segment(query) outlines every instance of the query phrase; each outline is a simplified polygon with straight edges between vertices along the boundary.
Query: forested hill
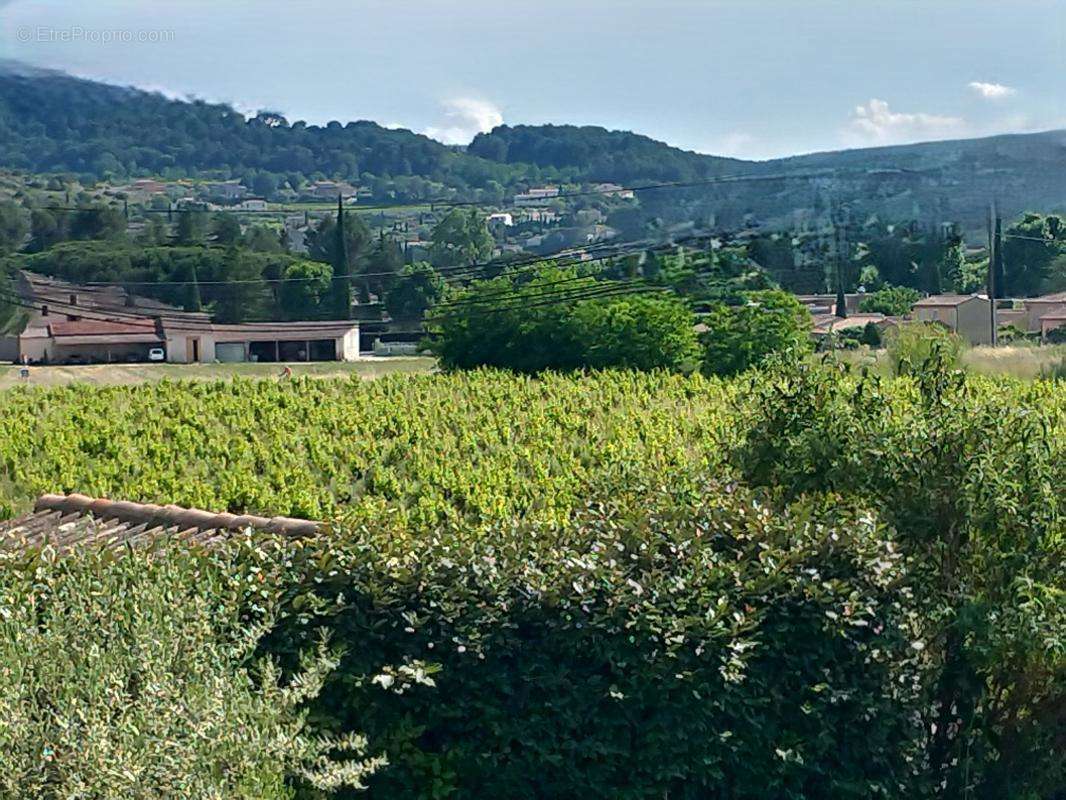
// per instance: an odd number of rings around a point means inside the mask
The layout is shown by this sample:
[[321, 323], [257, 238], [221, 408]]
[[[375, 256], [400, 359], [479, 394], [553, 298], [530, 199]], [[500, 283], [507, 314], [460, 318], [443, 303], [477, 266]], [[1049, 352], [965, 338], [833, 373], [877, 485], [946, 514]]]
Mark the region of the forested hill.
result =
[[526, 125], [508, 126], [504, 125], [477, 136], [468, 148], [469, 153], [494, 161], [511, 164], [533, 164], [543, 168], [577, 168], [587, 172], [591, 178], [628, 182], [650, 179], [665, 181], [683, 181], [751, 171], [753, 164], [746, 161], [700, 154], [675, 148], [642, 135], [590, 126], [551, 125], [535, 126]]
[[278, 115], [262, 114], [250, 120], [227, 105], [169, 99], [160, 94], [109, 85], [54, 73], [27, 73], [8, 69], [0, 72], [0, 166], [36, 172], [77, 172], [97, 176], [192, 174], [221, 171], [237, 175], [246, 170], [264, 170], [283, 175], [290, 172], [317, 173], [336, 178], [358, 179], [363, 173], [443, 177], [456, 170], [462, 158], [435, 140], [406, 131], [387, 130], [372, 122], [331, 123], [324, 127], [288, 122]]
[[[434, 185], [400, 186], [404, 191], [463, 191], [507, 188], [540, 181], [640, 181], [697, 179], [721, 173], [723, 168], [743, 163], [685, 152], [642, 136], [593, 128], [502, 128], [464, 152], [410, 131], [386, 129], [371, 121], [310, 125], [265, 111], [250, 120], [226, 104], [170, 99], [159, 94], [0, 63], [0, 167], [39, 173], [70, 172], [99, 178], [215, 176], [245, 178], [260, 171], [274, 174], [278, 184], [315, 177], [338, 178], [369, 185], [417, 177]], [[510, 158], [501, 157], [499, 142], [514, 134]]]
[[575, 126], [503, 126], [477, 137], [465, 151], [405, 130], [390, 130], [368, 121], [311, 125], [265, 111], [250, 120], [227, 105], [170, 99], [158, 94], [80, 79], [59, 73], [17, 68], [0, 61], [0, 168], [40, 173], [64, 172], [116, 180], [142, 176], [238, 178], [247, 185], [296, 186], [314, 178], [340, 178], [370, 189], [375, 199], [409, 201], [460, 199], [499, 204], [515, 190], [543, 183], [614, 182], [627, 185], [664, 181], [697, 181], [727, 174], [798, 174], [806, 177], [642, 193], [640, 217], [673, 224], [713, 220], [719, 226], [739, 226], [754, 220], [770, 226], [792, 226], [825, 212], [827, 202], [848, 202], [855, 212], [889, 221], [959, 221], [974, 231], [982, 227], [989, 202], [994, 198], [1007, 217], [1029, 210], [1060, 212], [1066, 210], [1066, 131], [824, 153], [762, 162], [748, 162], [685, 151], [634, 133]]

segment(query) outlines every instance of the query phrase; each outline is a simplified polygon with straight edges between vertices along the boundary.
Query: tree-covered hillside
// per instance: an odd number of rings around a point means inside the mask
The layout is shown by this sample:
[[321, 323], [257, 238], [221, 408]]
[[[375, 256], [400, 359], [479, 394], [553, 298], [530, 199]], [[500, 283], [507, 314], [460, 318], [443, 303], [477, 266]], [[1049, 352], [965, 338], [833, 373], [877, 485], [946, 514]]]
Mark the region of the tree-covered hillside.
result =
[[367, 182], [368, 178], [418, 176], [459, 190], [485, 186], [492, 181], [510, 183], [521, 177], [521, 171], [466, 156], [429, 138], [402, 130], [388, 130], [372, 122], [331, 122], [323, 128], [264, 112], [249, 120], [228, 105], [171, 100], [159, 94], [103, 84], [54, 73], [27, 73], [0, 71], [0, 166], [39, 173], [70, 172], [97, 178], [214, 176], [249, 179], [259, 172], [273, 173], [280, 183], [300, 181], [317, 176]]
[[470, 145], [469, 153], [494, 161], [510, 164], [532, 163], [542, 168], [577, 168], [588, 178], [593, 180], [630, 182], [645, 179], [672, 181], [695, 180], [750, 171], [752, 164], [741, 160], [709, 156], [674, 148], [645, 136], [627, 132], [606, 130], [602, 127], [503, 125], [486, 134], [479, 134]]

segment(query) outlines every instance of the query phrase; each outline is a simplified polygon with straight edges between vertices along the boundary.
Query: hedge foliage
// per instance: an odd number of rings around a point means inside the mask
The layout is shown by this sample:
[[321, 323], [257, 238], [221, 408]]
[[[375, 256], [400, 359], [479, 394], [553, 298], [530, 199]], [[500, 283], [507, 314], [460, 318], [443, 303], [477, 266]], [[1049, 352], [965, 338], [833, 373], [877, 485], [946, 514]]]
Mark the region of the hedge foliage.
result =
[[[911, 646], [909, 609], [897, 593], [906, 564], [881, 525], [843, 500], [796, 504], [779, 513], [740, 487], [709, 486], [696, 493], [661, 492], [646, 497], [640, 507], [612, 503], [588, 508], [560, 527], [513, 522], [477, 532], [464, 525], [417, 532], [383, 524], [357, 527], [310, 554], [306, 589], [291, 596], [292, 623], [271, 647], [301, 647], [323, 623], [350, 649], [316, 707], [320, 719], [341, 729], [356, 722], [392, 762], [371, 784], [372, 797], [647, 798], [836, 798], [892, 795], [907, 777], [907, 746], [915, 736], [908, 712], [918, 653]], [[433, 664], [435, 688], [413, 684], [382, 666], [403, 663], [413, 673]]]
[[255, 562], [225, 554], [202, 555], [177, 546], [155, 551], [109, 553], [98, 549], [60, 556], [48, 548], [33, 553], [6, 552], [0, 559], [0, 797], [51, 798], [214, 800], [218, 798], [290, 798], [292, 777], [324, 790], [361, 783], [384, 760], [361, 757], [366, 741], [352, 734], [331, 738], [311, 729], [302, 705], [316, 696], [337, 658], [318, 644], [289, 681], [283, 681], [273, 662], [252, 660], [270, 621], [263, 608], [252, 619], [244, 615], [259, 601], [276, 595], [264, 590], [263, 573], [244, 567]]

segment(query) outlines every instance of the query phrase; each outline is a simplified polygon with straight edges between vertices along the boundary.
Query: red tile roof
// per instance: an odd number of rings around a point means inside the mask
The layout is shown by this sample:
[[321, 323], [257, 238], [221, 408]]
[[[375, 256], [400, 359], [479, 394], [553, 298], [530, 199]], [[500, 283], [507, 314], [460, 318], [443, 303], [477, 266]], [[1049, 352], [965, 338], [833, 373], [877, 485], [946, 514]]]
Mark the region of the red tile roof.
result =
[[155, 321], [147, 320], [143, 322], [134, 320], [124, 321], [116, 321], [89, 319], [82, 320], [57, 322], [49, 324], [50, 333], [53, 337], [76, 336], [109, 335], [156, 333]]
[[96, 543], [111, 546], [146, 543], [168, 536], [184, 540], [206, 543], [246, 530], [262, 531], [293, 537], [309, 537], [319, 532], [322, 523], [300, 519], [216, 513], [171, 505], [163, 506], [93, 498], [78, 494], [65, 495], [45, 495], [39, 498], [32, 513], [0, 524], [0, 549], [38, 546], [48, 543], [59, 549], [68, 549], [79, 544]]

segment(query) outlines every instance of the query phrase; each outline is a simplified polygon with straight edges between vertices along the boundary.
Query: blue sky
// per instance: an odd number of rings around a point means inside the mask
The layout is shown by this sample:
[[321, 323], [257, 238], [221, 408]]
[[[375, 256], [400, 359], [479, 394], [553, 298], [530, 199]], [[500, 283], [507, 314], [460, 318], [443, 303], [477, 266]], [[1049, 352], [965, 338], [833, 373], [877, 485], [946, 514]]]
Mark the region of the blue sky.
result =
[[759, 158], [838, 148], [1066, 127], [1066, 3], [1061, 0], [649, 0], [176, 0], [0, 0], [0, 55], [105, 81], [230, 102], [246, 112], [266, 107], [312, 123], [366, 118], [460, 143], [497, 123], [575, 123], [633, 130], [699, 152]]

